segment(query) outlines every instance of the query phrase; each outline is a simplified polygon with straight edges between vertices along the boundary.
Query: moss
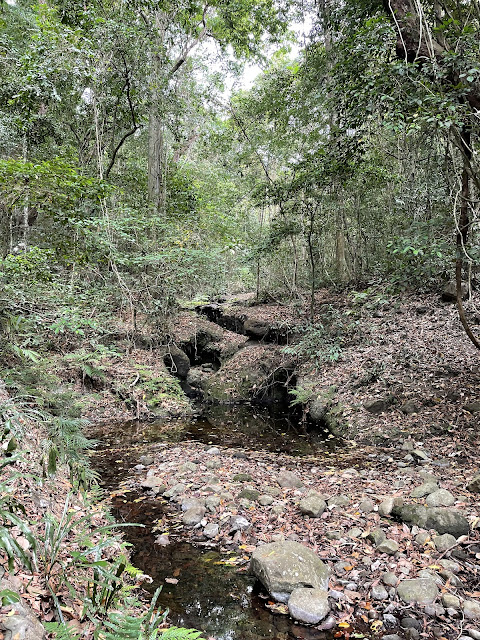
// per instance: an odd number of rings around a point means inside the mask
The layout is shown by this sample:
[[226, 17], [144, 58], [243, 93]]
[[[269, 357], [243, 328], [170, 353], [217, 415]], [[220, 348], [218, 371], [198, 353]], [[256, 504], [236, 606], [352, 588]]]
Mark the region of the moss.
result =
[[167, 400], [174, 400], [184, 402], [186, 399], [178, 380], [166, 372], [154, 372], [144, 367], [136, 366], [140, 378], [136, 385], [143, 390], [143, 397], [148, 408], [155, 408], [162, 405]]

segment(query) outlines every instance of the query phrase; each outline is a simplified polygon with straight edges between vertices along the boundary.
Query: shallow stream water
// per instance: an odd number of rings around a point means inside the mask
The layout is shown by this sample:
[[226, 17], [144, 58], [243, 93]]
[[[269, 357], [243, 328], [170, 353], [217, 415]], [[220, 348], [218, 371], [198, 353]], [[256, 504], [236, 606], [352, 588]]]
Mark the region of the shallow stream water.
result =
[[[273, 614], [265, 606], [266, 602], [254, 580], [243, 567], [227, 565], [228, 555], [203, 547], [195, 547], [179, 540], [163, 547], [153, 543], [157, 535], [152, 530], [158, 519], [165, 516], [167, 507], [159, 500], [149, 499], [138, 501], [139, 495], [132, 491], [112, 497], [112, 511], [118, 521], [145, 524], [144, 528], [127, 527], [124, 531], [126, 539], [133, 545], [132, 563], [153, 578], [153, 583], [147, 587], [153, 593], [157, 587], [162, 586], [159, 603], [162, 608], [168, 607], [170, 620], [173, 624], [202, 630], [205, 636], [221, 640], [286, 640], [291, 639], [322, 640], [333, 636], [293, 622], [288, 616]], [[198, 419], [151, 423], [130, 422], [101, 426], [93, 435], [101, 441], [93, 458], [93, 465], [100, 474], [104, 488], [113, 494], [138, 462], [140, 456], [154, 450], [157, 454], [162, 442], [178, 442], [190, 440], [233, 447], [287, 452], [291, 455], [311, 454], [319, 443], [285, 419], [249, 405], [212, 407], [209, 413]], [[165, 582], [165, 577], [179, 580], [176, 584]]]

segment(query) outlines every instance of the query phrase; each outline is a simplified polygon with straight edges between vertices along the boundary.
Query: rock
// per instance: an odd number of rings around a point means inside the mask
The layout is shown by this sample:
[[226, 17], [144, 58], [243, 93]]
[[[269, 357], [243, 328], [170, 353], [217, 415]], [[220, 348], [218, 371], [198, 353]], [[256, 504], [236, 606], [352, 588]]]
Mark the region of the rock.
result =
[[419, 403], [413, 399], [409, 399], [411, 400], [408, 400], [400, 406], [400, 411], [406, 415], [410, 415], [418, 412], [420, 407]]
[[415, 542], [420, 546], [424, 546], [430, 539], [430, 535], [426, 532], [421, 532], [417, 534], [415, 538]]
[[185, 512], [192, 508], [197, 507], [203, 507], [204, 505], [197, 498], [191, 497], [183, 500], [181, 506], [182, 511]]
[[459, 609], [461, 608], [461, 604], [460, 599], [456, 596], [452, 594], [447, 593], [443, 593], [445, 594], [442, 594], [442, 604], [447, 608]]
[[251, 501], [247, 499], [243, 498], [240, 498], [238, 501], [238, 505], [242, 508], [246, 510], [248, 510], [254, 508]]
[[295, 588], [306, 587], [323, 590], [328, 589], [329, 569], [312, 550], [296, 542], [290, 541], [271, 543], [257, 547], [253, 553], [250, 565], [250, 570], [264, 586], [273, 598], [281, 602], [287, 602], [289, 595]]
[[418, 576], [419, 578], [423, 578], [427, 579], [432, 580], [439, 586], [443, 586], [444, 582], [440, 576], [434, 571], [428, 569], [424, 569], [420, 571], [419, 570]]
[[295, 588], [292, 592], [288, 601], [288, 606], [291, 617], [300, 622], [308, 624], [317, 624], [326, 617], [329, 611], [328, 594], [326, 590], [313, 588]]
[[439, 564], [446, 570], [451, 572], [455, 574], [459, 572], [461, 568], [459, 564], [457, 562], [447, 559], [442, 559], [437, 563]]
[[427, 518], [425, 528], [430, 529], [434, 529], [440, 534], [449, 533], [457, 538], [463, 535], [468, 535], [470, 529], [468, 521], [459, 511], [443, 508], [429, 508], [427, 514]]
[[386, 516], [390, 515], [394, 506], [395, 499], [393, 497], [389, 497], [382, 501], [378, 508], [378, 511], [381, 516]]
[[388, 593], [384, 586], [380, 585], [375, 585], [371, 587], [371, 597], [375, 600], [384, 600], [388, 599]]
[[328, 505], [331, 507], [339, 507], [346, 506], [350, 504], [350, 499], [348, 496], [344, 495], [335, 495], [337, 496], [333, 496], [328, 499]]
[[385, 553], [389, 555], [393, 555], [397, 552], [399, 547], [397, 542], [393, 540], [387, 539], [379, 545], [377, 546], [377, 550], [381, 553]]
[[372, 541], [377, 547], [386, 540], [386, 536], [384, 532], [384, 531], [379, 528], [373, 529], [375, 530], [370, 531], [368, 535], [367, 534], [367, 539]]
[[[35, 615], [33, 611], [20, 596], [20, 600], [14, 606], [8, 614], [3, 614], [0, 618], [0, 630], [5, 631], [5, 638], [10, 638], [16, 640], [43, 640], [46, 634], [44, 628]], [[15, 585], [8, 578], [3, 578], [0, 582], [0, 591], [7, 589], [16, 593]], [[13, 615], [9, 614], [14, 611]]]
[[165, 498], [169, 498], [169, 499], [173, 497], [181, 494], [185, 492], [186, 488], [186, 484], [178, 483], [166, 491], [163, 494]]
[[480, 402], [472, 402], [464, 405], [463, 409], [471, 413], [476, 413], [480, 412]]
[[468, 629], [468, 633], [471, 638], [473, 638], [473, 640], [480, 640], [480, 631], [478, 630], [472, 629]]
[[373, 414], [380, 414], [386, 412], [390, 404], [389, 400], [382, 399], [373, 400], [368, 402], [364, 404], [364, 408], [369, 412]]
[[416, 578], [402, 581], [397, 588], [397, 592], [400, 599], [407, 603], [414, 603], [422, 605], [432, 604], [438, 596], [438, 589], [434, 581], [428, 578]]
[[218, 496], [208, 496], [205, 500], [205, 505], [209, 512], [215, 512], [216, 508], [221, 504], [221, 498]]
[[219, 528], [218, 524], [212, 523], [208, 523], [205, 527], [203, 531], [204, 536], [209, 539], [213, 539], [217, 536], [219, 532]]
[[373, 500], [369, 499], [365, 499], [360, 503], [359, 507], [359, 511], [360, 511], [367, 514], [373, 512], [375, 507]]
[[402, 618], [400, 623], [403, 628], [409, 629], [413, 628], [419, 630], [423, 628], [423, 626], [421, 622], [415, 618], [409, 617], [406, 617]]
[[393, 572], [387, 571], [382, 574], [382, 580], [385, 585], [394, 587], [396, 586], [398, 582], [398, 578], [397, 577]]
[[417, 449], [413, 449], [415, 450], [412, 450], [411, 455], [416, 459], [420, 461], [424, 461], [424, 462], [429, 460], [429, 455], [425, 452], [421, 450]]
[[398, 518], [404, 522], [411, 523], [424, 529], [427, 518], [427, 509], [423, 505], [413, 504], [395, 504], [392, 510], [392, 515]]
[[260, 496], [260, 492], [258, 490], [251, 488], [244, 488], [246, 489], [242, 490], [238, 496], [239, 499], [245, 499], [251, 501], [256, 501], [259, 496]]
[[143, 455], [139, 457], [139, 462], [144, 465], [147, 466], [148, 466], [154, 463], [154, 457], [151, 455]]
[[265, 485], [261, 487], [261, 492], [272, 496], [275, 497], [279, 496], [282, 492], [278, 487], [273, 487], [266, 485]]
[[217, 447], [211, 447], [205, 452], [209, 455], [215, 456], [220, 454], [221, 452], [219, 448]]
[[266, 336], [270, 330], [270, 325], [266, 321], [252, 318], [248, 318], [243, 322], [243, 327], [245, 334], [261, 340], [266, 337]]
[[299, 488], [304, 486], [302, 480], [299, 476], [294, 473], [290, 471], [283, 471], [277, 476], [277, 481], [280, 486], [284, 488]]
[[340, 540], [342, 536], [342, 532], [341, 531], [333, 530], [332, 531], [328, 531], [326, 534], [326, 538], [329, 540]]
[[180, 471], [183, 473], [194, 473], [197, 471], [198, 465], [192, 462], [187, 462], [182, 465], [181, 464]]
[[266, 494], [264, 495], [260, 495], [257, 501], [261, 506], [267, 506], [271, 505], [274, 501], [274, 498], [270, 495]]
[[320, 517], [326, 509], [327, 505], [326, 503], [320, 495], [313, 495], [313, 494], [301, 500], [299, 504], [299, 508], [302, 514], [307, 515], [311, 517], [316, 518]]
[[[441, 295], [441, 299], [445, 302], [455, 302], [457, 298], [457, 292], [456, 294], [457, 289], [455, 281], [451, 281], [446, 284], [442, 290]], [[462, 283], [461, 291], [463, 299], [468, 295], [468, 290], [466, 286]]]
[[163, 483], [162, 479], [154, 476], [149, 476], [141, 481], [140, 485], [142, 489], [146, 489], [147, 490], [151, 489], [155, 489], [157, 493], [162, 493], [167, 489]]
[[427, 496], [426, 501], [427, 505], [431, 507], [447, 507], [452, 506], [455, 502], [455, 497], [448, 491], [444, 489], [439, 489]]
[[231, 479], [235, 482], [249, 482], [253, 479], [251, 475], [247, 473], [239, 473], [241, 474], [237, 474]]
[[182, 517], [182, 521], [185, 526], [194, 526], [200, 523], [204, 516], [206, 511], [204, 507], [200, 505], [201, 506], [195, 506], [185, 511]]
[[279, 503], [272, 506], [271, 512], [276, 515], [282, 515], [285, 511], [285, 506], [283, 503]]
[[319, 396], [310, 403], [309, 410], [309, 415], [310, 419], [314, 422], [320, 422], [326, 417], [328, 410], [328, 404], [323, 396]]
[[397, 634], [387, 634], [389, 635], [384, 635], [382, 638], [382, 640], [404, 640]]
[[230, 523], [230, 532], [243, 531], [251, 527], [251, 523], [245, 517], [241, 516], [232, 516]]
[[463, 586], [462, 580], [453, 573], [447, 570], [443, 569], [439, 571], [439, 575], [446, 581], [444, 582], [449, 581], [452, 586], [459, 587]]
[[475, 493], [480, 493], [480, 473], [473, 478], [472, 479], [467, 486], [467, 488], [470, 492]]
[[362, 535], [363, 531], [361, 528], [357, 527], [352, 527], [347, 533], [348, 537], [352, 538], [353, 539], [359, 538]]
[[456, 538], [449, 533], [438, 536], [434, 536], [433, 540], [436, 550], [440, 552], [444, 552], [445, 551], [456, 544]]
[[179, 348], [172, 344], [168, 346], [163, 359], [166, 366], [172, 375], [182, 379], [186, 379], [190, 369], [190, 361], [187, 355]]
[[473, 600], [465, 600], [463, 606], [463, 612], [466, 619], [475, 620], [480, 618], [480, 602]]
[[428, 481], [416, 488], [409, 494], [413, 498], [421, 498], [429, 495], [437, 491], [439, 488], [436, 482]]

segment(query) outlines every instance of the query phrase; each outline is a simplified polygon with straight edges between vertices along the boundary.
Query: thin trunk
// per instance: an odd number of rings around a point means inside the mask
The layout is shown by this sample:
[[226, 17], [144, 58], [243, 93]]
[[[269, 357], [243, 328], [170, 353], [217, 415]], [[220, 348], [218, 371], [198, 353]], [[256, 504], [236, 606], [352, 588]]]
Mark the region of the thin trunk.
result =
[[[28, 189], [26, 193], [26, 198], [23, 206], [22, 225], [22, 239], [24, 247], [23, 248], [26, 253], [27, 249], [28, 238], [29, 224], [29, 206]], [[28, 142], [26, 132], [23, 137], [22, 150], [23, 156], [23, 160], [26, 164], [28, 157]]]
[[457, 305], [460, 321], [468, 337], [477, 349], [480, 349], [480, 342], [474, 334], [470, 327], [466, 318], [462, 300], [463, 295], [462, 288], [462, 276], [463, 258], [465, 254], [465, 248], [467, 243], [470, 226], [470, 217], [469, 213], [470, 199], [470, 176], [469, 172], [472, 153], [471, 146], [471, 134], [469, 129], [465, 127], [462, 131], [461, 135], [463, 158], [463, 166], [461, 180], [461, 197], [460, 214], [457, 228], [456, 241], [456, 285]]

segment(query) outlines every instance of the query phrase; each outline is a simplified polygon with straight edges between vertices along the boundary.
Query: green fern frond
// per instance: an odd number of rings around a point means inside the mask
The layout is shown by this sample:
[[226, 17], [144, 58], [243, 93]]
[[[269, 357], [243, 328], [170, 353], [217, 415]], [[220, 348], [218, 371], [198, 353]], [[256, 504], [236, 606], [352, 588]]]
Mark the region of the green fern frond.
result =
[[195, 640], [201, 637], [201, 632], [197, 630], [193, 629], [180, 628], [176, 627], [171, 627], [165, 630], [160, 630], [159, 640]]
[[43, 625], [47, 632], [52, 633], [57, 640], [78, 640], [80, 636], [79, 636], [78, 632], [73, 629], [64, 623], [54, 622], [44, 622]]

